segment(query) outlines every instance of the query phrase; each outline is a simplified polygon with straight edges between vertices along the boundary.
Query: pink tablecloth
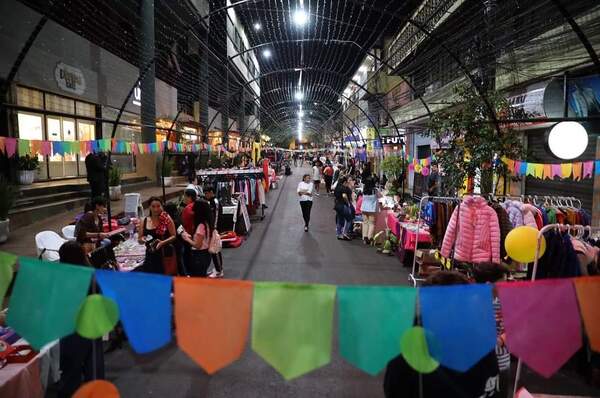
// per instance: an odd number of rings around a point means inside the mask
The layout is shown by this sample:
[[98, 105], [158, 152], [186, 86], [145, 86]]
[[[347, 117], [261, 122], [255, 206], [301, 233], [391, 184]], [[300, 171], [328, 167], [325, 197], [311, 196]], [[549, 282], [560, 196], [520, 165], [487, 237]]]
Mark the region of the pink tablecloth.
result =
[[[412, 228], [416, 228], [416, 224], [410, 223], [403, 223], [399, 222], [394, 213], [390, 212], [387, 216], [387, 226], [393, 234], [401, 240], [402, 247], [406, 250], [415, 250], [417, 239], [417, 232]], [[428, 231], [421, 229], [419, 232], [419, 243], [431, 243], [431, 237]]]
[[[38, 355], [28, 363], [22, 364], [10, 364], [0, 370], [0, 397], [14, 397], [43, 398], [48, 382], [53, 383], [58, 381], [59, 377], [59, 347], [57, 343], [51, 343], [42, 349]], [[27, 344], [22, 339], [15, 344]]]

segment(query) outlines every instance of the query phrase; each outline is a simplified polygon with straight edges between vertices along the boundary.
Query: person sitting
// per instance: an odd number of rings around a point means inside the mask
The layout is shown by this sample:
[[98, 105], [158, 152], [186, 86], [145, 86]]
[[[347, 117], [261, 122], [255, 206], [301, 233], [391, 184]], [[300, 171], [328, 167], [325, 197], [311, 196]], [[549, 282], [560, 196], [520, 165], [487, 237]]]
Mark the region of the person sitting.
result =
[[163, 209], [163, 204], [161, 199], [157, 197], [151, 197], [149, 200], [149, 216], [145, 217], [142, 222], [138, 224], [138, 239], [140, 243], [145, 243], [147, 248], [145, 260], [142, 266], [137, 268], [136, 271], [163, 274], [172, 274], [176, 273], [176, 258], [175, 250], [172, 244], [176, 238], [176, 231], [174, 222], [170, 216]]
[[86, 253], [91, 252], [102, 240], [107, 238], [108, 234], [103, 232], [103, 226], [102, 215], [106, 213], [106, 200], [101, 197], [95, 197], [90, 203], [86, 204], [85, 210], [85, 214], [77, 221], [74, 234], [77, 242], [83, 246]]
[[[499, 376], [498, 363], [493, 349], [476, 364], [464, 373], [453, 370], [440, 365], [434, 372], [426, 374], [420, 374], [409, 365], [401, 354], [390, 361], [387, 366], [384, 379], [384, 392], [386, 398], [441, 398], [498, 398], [499, 385], [498, 384]], [[454, 271], [438, 271], [428, 277], [425, 282], [425, 286], [469, 284], [469, 280], [461, 273]], [[417, 314], [417, 325], [420, 322]]]
[[[58, 397], [62, 398], [71, 397], [82, 384], [89, 381], [105, 378], [104, 360], [104, 356], [102, 344], [102, 339], [96, 339], [92, 340], [81, 337], [76, 332], [60, 339], [60, 361], [61, 377], [58, 387]], [[76, 241], [66, 241], [59, 249], [60, 263], [89, 267], [88, 258], [81, 244]]]

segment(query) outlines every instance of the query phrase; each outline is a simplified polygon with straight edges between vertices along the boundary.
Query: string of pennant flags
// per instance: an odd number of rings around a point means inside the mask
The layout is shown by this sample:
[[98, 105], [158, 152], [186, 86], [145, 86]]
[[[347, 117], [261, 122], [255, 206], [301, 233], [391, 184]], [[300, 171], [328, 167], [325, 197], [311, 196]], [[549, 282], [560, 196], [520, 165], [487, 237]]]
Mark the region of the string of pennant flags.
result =
[[[334, 311], [337, 302], [339, 353], [352, 365], [372, 375], [382, 372], [389, 360], [401, 354], [414, 369], [423, 373], [435, 370], [418, 367], [425, 357], [460, 373], [468, 370], [494, 349], [496, 342], [496, 328], [493, 304], [493, 284], [475, 284], [416, 288], [400, 286], [343, 286], [176, 277], [133, 272], [116, 272], [49, 262], [19, 256], [19, 268], [10, 298], [7, 324], [37, 349], [48, 343], [76, 332], [86, 338], [97, 338], [110, 331], [120, 318], [133, 350], [139, 354], [152, 352], [170, 343], [173, 338], [172, 320], [174, 315], [176, 340], [179, 347], [208, 373], [212, 374], [236, 361], [243, 353], [251, 334], [251, 348], [288, 381], [330, 363], [333, 338]], [[600, 352], [600, 313], [596, 307], [600, 299], [600, 277], [501, 283], [495, 285], [501, 305], [508, 349], [532, 369], [545, 377], [550, 377], [582, 347], [584, 331], [593, 351]], [[13, 267], [18, 257], [0, 251], [0, 298], [4, 296], [13, 276]], [[418, 341], [404, 343], [420, 328], [426, 330], [426, 343], [422, 351], [415, 351]], [[87, 295], [93, 279], [97, 283], [103, 295]], [[422, 327], [414, 326], [417, 299]], [[548, 324], [561, 325], [549, 331]]]
[[501, 159], [507, 166], [510, 173], [516, 176], [529, 176], [541, 179], [553, 179], [557, 178], [566, 179], [571, 178], [576, 181], [591, 178], [595, 175], [600, 175], [600, 160], [594, 160], [579, 162], [575, 162], [552, 164], [545, 164], [529, 162], [524, 161], [507, 159]]
[[[29, 155], [39, 155], [46, 156], [72, 154], [79, 154], [84, 156], [90, 153], [106, 152], [110, 151], [117, 154], [150, 154], [162, 152], [166, 147], [169, 151], [181, 153], [196, 153], [204, 150], [222, 152], [227, 152], [227, 149], [222, 145], [218, 145], [214, 146], [206, 143], [190, 144], [167, 141], [152, 143], [137, 143], [125, 140], [111, 139], [102, 139], [82, 141], [55, 141], [33, 140], [22, 139], [10, 137], [0, 137], [0, 153], [4, 153], [9, 157], [16, 155], [22, 156]], [[240, 148], [238, 152], [249, 152], [250, 148]]]

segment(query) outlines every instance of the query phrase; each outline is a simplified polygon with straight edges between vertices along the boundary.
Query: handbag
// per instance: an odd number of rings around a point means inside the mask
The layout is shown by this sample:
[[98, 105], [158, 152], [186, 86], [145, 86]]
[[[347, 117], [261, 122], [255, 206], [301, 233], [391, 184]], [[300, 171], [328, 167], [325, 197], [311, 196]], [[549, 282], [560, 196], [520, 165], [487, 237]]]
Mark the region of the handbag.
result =
[[165, 275], [177, 275], [177, 258], [174, 246], [171, 244], [162, 247], [162, 262], [164, 270]]
[[222, 243], [221, 238], [217, 230], [215, 228], [212, 233], [211, 237], [209, 241], [209, 246], [208, 250], [210, 254], [215, 254], [219, 253], [222, 249]]
[[361, 208], [361, 212], [374, 213], [377, 211], [377, 199], [376, 195], [365, 195], [363, 194], [362, 204]]

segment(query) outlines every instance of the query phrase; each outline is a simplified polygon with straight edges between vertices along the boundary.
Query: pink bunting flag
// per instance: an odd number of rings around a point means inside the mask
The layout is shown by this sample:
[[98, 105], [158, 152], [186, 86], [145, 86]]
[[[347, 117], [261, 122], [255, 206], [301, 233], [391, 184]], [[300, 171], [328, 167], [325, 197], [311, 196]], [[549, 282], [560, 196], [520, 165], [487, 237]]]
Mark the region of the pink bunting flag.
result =
[[135, 155], [139, 154], [139, 148], [137, 143], [132, 142], [131, 145], [131, 153]]
[[40, 154], [43, 156], [51, 156], [52, 154], [52, 143], [49, 141], [42, 141], [41, 144], [40, 150]]
[[5, 146], [6, 154], [8, 157], [12, 157], [16, 152], [17, 142], [16, 138], [9, 137], [5, 137]]
[[588, 161], [583, 163], [583, 177], [584, 179], [589, 178], [591, 178], [593, 174], [594, 164], [594, 162], [592, 161]]
[[562, 177], [562, 169], [560, 164], [552, 164], [552, 179], [554, 179], [556, 177]]
[[519, 174], [520, 176], [521, 161], [515, 161], [514, 164], [514, 174], [518, 176]]
[[[509, 351], [520, 359], [532, 369], [547, 378], [557, 372], [582, 345], [582, 339], [581, 320], [575, 290], [572, 282], [568, 279], [554, 279], [531, 282], [522, 282], [500, 283], [496, 285], [502, 308], [503, 319], [506, 332], [506, 340]], [[560, 325], [560, 327], [551, 327], [551, 325]]]

